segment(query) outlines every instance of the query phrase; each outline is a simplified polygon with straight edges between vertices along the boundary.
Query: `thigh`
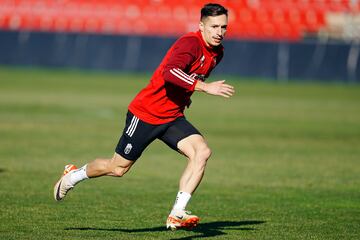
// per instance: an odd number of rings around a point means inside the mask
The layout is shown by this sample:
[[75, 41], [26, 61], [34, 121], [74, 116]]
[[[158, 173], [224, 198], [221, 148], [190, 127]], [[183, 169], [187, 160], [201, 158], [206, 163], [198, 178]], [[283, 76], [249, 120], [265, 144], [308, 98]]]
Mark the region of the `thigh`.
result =
[[121, 137], [116, 147], [115, 152], [127, 160], [135, 161], [140, 157], [142, 153], [149, 144], [156, 139], [159, 134], [160, 130], [160, 126], [156, 125], [152, 125], [144, 122], [130, 112], [127, 112], [126, 124]]
[[178, 143], [184, 139], [188, 138], [189, 136], [196, 135], [201, 137], [202, 139], [201, 133], [189, 122], [184, 118], [182, 117], [183, 118], [179, 118], [172, 122], [168, 124], [168, 127], [167, 127], [165, 132], [159, 137], [159, 139], [166, 143], [168, 146], [177, 151], [182, 150], [178, 148]]

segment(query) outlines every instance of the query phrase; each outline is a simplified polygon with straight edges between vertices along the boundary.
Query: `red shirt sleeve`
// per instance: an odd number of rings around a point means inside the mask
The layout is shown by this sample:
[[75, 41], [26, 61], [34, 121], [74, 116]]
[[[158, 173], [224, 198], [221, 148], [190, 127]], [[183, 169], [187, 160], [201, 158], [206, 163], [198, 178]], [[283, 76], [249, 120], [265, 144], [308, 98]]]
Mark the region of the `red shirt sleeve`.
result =
[[173, 50], [169, 58], [164, 67], [163, 76], [166, 81], [191, 91], [195, 91], [194, 90], [197, 80], [193, 78], [191, 78], [189, 74], [187, 74], [188, 69], [190, 69], [191, 65], [201, 54], [201, 46], [199, 40], [195, 37], [187, 37], [178, 40], [173, 47]]

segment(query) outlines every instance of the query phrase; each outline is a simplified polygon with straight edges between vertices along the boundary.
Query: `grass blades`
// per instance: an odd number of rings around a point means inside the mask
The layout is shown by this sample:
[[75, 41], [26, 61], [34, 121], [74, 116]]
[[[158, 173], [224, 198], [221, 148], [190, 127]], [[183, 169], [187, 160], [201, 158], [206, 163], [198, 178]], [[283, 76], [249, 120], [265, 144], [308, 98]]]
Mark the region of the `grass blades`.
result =
[[129, 74], [0, 67], [0, 239], [195, 239], [199, 238], [220, 239], [360, 239], [360, 89], [358, 85], [279, 83], [230, 78], [229, 82], [236, 87], [236, 95], [229, 100], [200, 93], [194, 93], [192, 107], [186, 110], [187, 117], [204, 135], [213, 151], [213, 155], [208, 164], [204, 180], [191, 200], [188, 208], [201, 217], [201, 225], [190, 231], [166, 231], [165, 222], [177, 192], [178, 180], [186, 163], [185, 159], [159, 141], [153, 143], [124, 178], [120, 179], [107, 177], [89, 180], [79, 184], [62, 203], [53, 201], [52, 188], [68, 162], [80, 166], [97, 157], [111, 157], [123, 127], [128, 104], [134, 96], [148, 81], [149, 74]]

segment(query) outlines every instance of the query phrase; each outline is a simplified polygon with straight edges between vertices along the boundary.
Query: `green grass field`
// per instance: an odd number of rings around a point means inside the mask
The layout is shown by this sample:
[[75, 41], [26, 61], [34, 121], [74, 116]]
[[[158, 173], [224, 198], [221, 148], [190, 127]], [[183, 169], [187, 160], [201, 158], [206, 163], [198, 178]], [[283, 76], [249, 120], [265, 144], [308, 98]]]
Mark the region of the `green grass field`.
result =
[[229, 100], [197, 93], [193, 95], [193, 106], [187, 112], [188, 119], [206, 136], [213, 151], [204, 180], [187, 207], [202, 218], [201, 224], [191, 231], [182, 230], [173, 232], [165, 230], [164, 223], [175, 198], [179, 178], [186, 160], [159, 141], [150, 146], [130, 172], [122, 179], [108, 177], [89, 180], [78, 185], [62, 203], [53, 201], [53, 185], [61, 174], [64, 165], [71, 162], [79, 166], [97, 157], [111, 157], [123, 127], [128, 103], [140, 88], [147, 83], [149, 75], [13, 68], [0, 67], [0, 239], [195, 239], [199, 238], [218, 239], [360, 239], [360, 85], [282, 83], [229, 79], [238, 92]]

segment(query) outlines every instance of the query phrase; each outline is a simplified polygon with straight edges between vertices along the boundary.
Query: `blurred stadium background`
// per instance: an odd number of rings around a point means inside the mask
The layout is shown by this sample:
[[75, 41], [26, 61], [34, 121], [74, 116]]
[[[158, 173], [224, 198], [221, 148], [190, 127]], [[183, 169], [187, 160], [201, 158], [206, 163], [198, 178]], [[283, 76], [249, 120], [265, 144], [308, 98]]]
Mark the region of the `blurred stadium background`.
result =
[[[111, 70], [140, 71], [153, 71], [168, 48], [179, 35], [197, 29], [200, 7], [210, 1], [172, 0], [0, 0], [0, 64], [84, 68]], [[286, 81], [290, 79], [358, 82], [360, 78], [360, 0], [218, 0], [230, 9], [228, 39], [226, 43], [226, 57], [216, 73], [275, 79]]]

